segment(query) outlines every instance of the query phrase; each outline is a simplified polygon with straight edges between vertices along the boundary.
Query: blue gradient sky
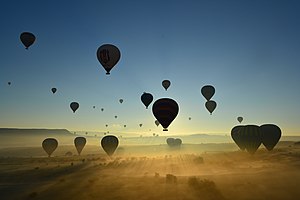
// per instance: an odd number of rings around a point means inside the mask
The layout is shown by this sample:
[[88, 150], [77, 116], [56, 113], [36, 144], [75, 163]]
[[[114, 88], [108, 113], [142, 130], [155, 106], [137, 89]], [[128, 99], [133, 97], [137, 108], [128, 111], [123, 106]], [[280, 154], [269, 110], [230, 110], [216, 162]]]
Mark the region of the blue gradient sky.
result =
[[[232, 127], [236, 125], [238, 116], [244, 116], [244, 124], [255, 124], [274, 123], [281, 127], [284, 135], [300, 135], [300, 89], [300, 1], [255, 0], [223, 1], [120, 1], [12, 1], [1, 1], [0, 12], [1, 35], [0, 40], [0, 91], [1, 95], [0, 114], [0, 127], [51, 128], [66, 128], [70, 130], [107, 131], [126, 134], [132, 132], [145, 135], [154, 133], [163, 134], [185, 134], [196, 133], [229, 134]], [[142, 92], [151, 92], [156, 100], [161, 97], [171, 97], [179, 103], [180, 109], [179, 114], [169, 128], [169, 133], [163, 132], [161, 127], [156, 127], [151, 109], [146, 110], [140, 100]], [[106, 42], [118, 46], [121, 52], [121, 59], [108, 77], [96, 57], [97, 48]], [[201, 87], [207, 84], [215, 85], [216, 93], [213, 99], [219, 104], [211, 116], [204, 106], [205, 101], [200, 92]], [[19, 39], [19, 34], [25, 31], [33, 32], [37, 38], [35, 43], [27, 52]], [[68, 106], [71, 101], [78, 101], [81, 107], [74, 115]], [[169, 79], [173, 83], [167, 92], [162, 88], [161, 81], [165, 79]], [[57, 87], [58, 91], [54, 96], [50, 91], [52, 87]], [[119, 98], [125, 99], [123, 105], [118, 102]], [[6, 83], [12, 81], [11, 87]], [[102, 106], [106, 111], [100, 112]], [[143, 128], [138, 126], [143, 122]], [[113, 118], [118, 114], [118, 119]], [[109, 128], [104, 127], [109, 123]]]

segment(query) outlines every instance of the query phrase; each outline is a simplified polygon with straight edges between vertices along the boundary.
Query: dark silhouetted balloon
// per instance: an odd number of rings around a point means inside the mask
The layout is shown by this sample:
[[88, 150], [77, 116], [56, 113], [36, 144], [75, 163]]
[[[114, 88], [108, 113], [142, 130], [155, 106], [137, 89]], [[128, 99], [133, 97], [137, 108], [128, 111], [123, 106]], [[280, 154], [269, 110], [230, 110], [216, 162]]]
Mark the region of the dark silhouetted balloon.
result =
[[126, 128], [126, 125], [124, 125], [124, 128]]
[[262, 141], [263, 145], [267, 148], [267, 150], [271, 151], [276, 145], [281, 137], [281, 130], [277, 125], [271, 124], [265, 124], [261, 126], [260, 125], [260, 129], [262, 136]]
[[101, 108], [102, 113], [104, 110], [104, 108]]
[[93, 106], [94, 110], [96, 107], [97, 106]]
[[119, 102], [122, 104], [124, 100], [123, 99], [119, 99]]
[[74, 143], [78, 153], [80, 155], [86, 143], [86, 138], [82, 137], [77, 137], [74, 139]]
[[237, 119], [239, 122], [240, 124], [243, 120], [243, 117], [237, 117]]
[[178, 138], [177, 137], [174, 141], [174, 145], [177, 146], [181, 146], [182, 142], [182, 140]]
[[161, 125], [160, 124], [158, 120], [155, 120], [156, 127], [157, 126]]
[[176, 117], [179, 111], [179, 107], [177, 103], [177, 102], [172, 99], [168, 98], [162, 98], [155, 101], [152, 107], [152, 111], [155, 117], [159, 122], [162, 126], [164, 128], [163, 131], [168, 131], [168, 127], [171, 123]]
[[254, 154], [262, 143], [262, 135], [260, 131], [260, 127], [256, 125], [247, 125], [239, 128], [239, 134], [241, 134], [241, 138], [245, 141], [245, 148], [250, 154]]
[[109, 75], [112, 68], [117, 64], [120, 59], [121, 55], [120, 50], [115, 46], [111, 44], [105, 44], [101, 46], [100, 46], [97, 51], [97, 57], [99, 61], [106, 71], [107, 73], [105, 74]]
[[57, 90], [56, 88], [52, 88], [51, 90], [53, 94], [55, 94]]
[[191, 117], [189, 117], [189, 120], [191, 120]]
[[176, 138], [167, 138], [166, 143], [167, 141], [168, 146], [173, 147], [180, 147], [182, 143], [182, 140], [178, 138], [174, 139]]
[[139, 125], [141, 128], [143, 124], [139, 124]]
[[112, 156], [113, 155], [115, 151], [118, 146], [119, 142], [118, 138], [115, 136], [110, 135], [108, 136], [103, 137], [101, 141], [101, 145], [105, 152], [110, 156]]
[[114, 116], [115, 119], [117, 119], [117, 116]]
[[107, 127], [108, 127], [108, 124], [104, 125]]
[[48, 155], [50, 157], [51, 155], [56, 149], [58, 145], [58, 141], [56, 139], [52, 138], [47, 138], [42, 142], [42, 146], [45, 151]]
[[231, 136], [234, 141], [238, 146], [241, 150], [245, 150], [245, 142], [244, 138], [243, 138], [241, 133], [239, 131], [240, 128], [244, 126], [236, 126], [232, 128], [231, 132]]
[[22, 34], [21, 32], [20, 39], [21, 41], [27, 50], [35, 41], [36, 37], [34, 36], [35, 35], [29, 32], [23, 32]]
[[213, 86], [209, 85], [206, 85], [202, 87], [201, 92], [205, 99], [208, 101], [212, 98], [215, 93], [215, 88]]
[[162, 82], [162, 86], [165, 88], [166, 92], [169, 87], [170, 87], [171, 83], [169, 80], [163, 80]]
[[217, 103], [215, 101], [211, 100], [210, 100], [206, 102], [205, 105], [206, 109], [210, 112], [211, 115], [212, 113], [215, 109], [217, 105]]
[[8, 85], [11, 85], [11, 82], [8, 82]]
[[72, 102], [70, 105], [71, 110], [72, 108], [73, 113], [75, 113], [75, 112], [79, 107], [79, 103], [75, 102]]
[[167, 138], [166, 140], [167, 144], [171, 147], [175, 145], [174, 144], [175, 139], [173, 138]]
[[148, 107], [151, 103], [153, 101], [153, 97], [152, 94], [144, 92], [141, 96], [141, 100], [144, 105], [146, 106], [146, 109], [148, 109]]

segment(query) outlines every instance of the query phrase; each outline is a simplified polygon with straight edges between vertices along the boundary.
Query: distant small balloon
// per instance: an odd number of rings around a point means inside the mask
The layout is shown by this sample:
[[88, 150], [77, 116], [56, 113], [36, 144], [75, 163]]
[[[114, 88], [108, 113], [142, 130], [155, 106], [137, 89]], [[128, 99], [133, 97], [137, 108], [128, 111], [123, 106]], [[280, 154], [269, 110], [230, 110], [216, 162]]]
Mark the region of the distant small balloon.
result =
[[189, 120], [191, 120], [191, 117], [189, 117]]
[[211, 115], [212, 113], [215, 109], [217, 105], [217, 103], [215, 101], [211, 100], [210, 100], [206, 102], [205, 105], [206, 109], [210, 112]]
[[139, 124], [139, 125], [141, 128], [143, 124]]
[[45, 151], [48, 155], [49, 158], [54, 151], [55, 151], [58, 145], [58, 141], [56, 139], [52, 138], [47, 138], [42, 142], [42, 146]]
[[169, 87], [170, 87], [171, 83], [169, 80], [163, 80], [162, 82], [162, 86], [165, 88], [166, 92]]
[[144, 105], [146, 106], [146, 109], [148, 109], [148, 107], [151, 103], [153, 101], [153, 97], [152, 94], [144, 92], [141, 96], [141, 100]]
[[96, 107], [97, 106], [93, 106], [94, 110]]
[[101, 145], [104, 151], [110, 156], [112, 156], [114, 153], [117, 147], [118, 147], [119, 141], [117, 137], [112, 135], [107, 136], [103, 137], [101, 141]]
[[100, 46], [97, 51], [97, 58], [106, 71], [107, 73], [105, 74], [109, 75], [112, 68], [119, 62], [121, 55], [120, 50], [115, 46], [111, 44], [105, 44], [101, 46]]
[[201, 92], [203, 96], [204, 96], [207, 101], [208, 101], [212, 98], [215, 93], [215, 88], [213, 86], [209, 85], [206, 85], [202, 87]]
[[240, 124], [243, 120], [243, 117], [237, 117], [237, 119], [239, 122]]
[[157, 126], [161, 125], [160, 124], [158, 120], [155, 120], [156, 127]]
[[57, 90], [57, 88], [52, 88], [51, 90], [53, 94], [55, 94]]
[[8, 85], [11, 85], [11, 82], [8, 82]]
[[102, 113], [104, 110], [104, 108], [101, 108]]
[[117, 116], [113, 116], [116, 118], [117, 120]]
[[29, 32], [23, 32], [22, 34], [21, 32], [20, 39], [21, 41], [27, 50], [33, 43], [34, 43], [36, 38], [35, 35]]
[[80, 155], [86, 143], [86, 138], [82, 137], [77, 137], [74, 139], [74, 143], [77, 151], [79, 155]]
[[122, 104], [124, 100], [123, 99], [119, 99], [119, 102]]
[[79, 107], [79, 103], [75, 102], [72, 102], [70, 105], [71, 110], [72, 108], [72, 110], [74, 114]]

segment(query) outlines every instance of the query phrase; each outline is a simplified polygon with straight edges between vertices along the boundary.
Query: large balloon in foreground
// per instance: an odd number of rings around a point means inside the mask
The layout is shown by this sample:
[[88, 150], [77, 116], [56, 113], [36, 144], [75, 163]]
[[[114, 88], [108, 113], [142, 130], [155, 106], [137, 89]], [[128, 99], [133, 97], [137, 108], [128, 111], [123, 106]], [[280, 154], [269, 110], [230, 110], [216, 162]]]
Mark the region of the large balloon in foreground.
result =
[[153, 101], [153, 97], [152, 94], [144, 92], [141, 96], [141, 100], [144, 105], [146, 106], [146, 109], [148, 109], [148, 107], [151, 103]]
[[77, 137], [74, 139], [74, 143], [78, 153], [80, 155], [82, 150], [83, 150], [84, 147], [86, 143], [86, 138], [82, 137]]
[[238, 146], [241, 150], [245, 150], [245, 143], [244, 138], [243, 138], [241, 133], [239, 131], [241, 127], [244, 127], [242, 126], [236, 126], [232, 128], [231, 132], [231, 136], [234, 141]]
[[47, 138], [42, 142], [42, 146], [45, 151], [48, 155], [50, 157], [51, 155], [56, 149], [58, 145], [58, 141], [56, 139], [52, 138]]
[[245, 143], [245, 148], [250, 154], [254, 154], [262, 143], [262, 135], [260, 131], [260, 127], [256, 125], [245, 125], [247, 126], [243, 126], [239, 129], [239, 133], [243, 139]]
[[57, 90], [56, 88], [52, 88], [51, 90], [53, 94], [55, 94]]
[[106, 71], [107, 73], [105, 74], [109, 75], [112, 68], [117, 64], [120, 59], [121, 54], [119, 49], [115, 46], [111, 44], [105, 44], [101, 46], [100, 46], [97, 51], [97, 57], [99, 61]]
[[36, 38], [37, 37], [33, 36], [35, 35], [29, 32], [23, 32], [22, 34], [21, 32], [20, 39], [21, 41], [27, 50], [32, 44], [33, 44]]
[[277, 125], [271, 124], [265, 124], [261, 126], [260, 125], [260, 129], [262, 136], [262, 141], [263, 145], [267, 148], [267, 150], [271, 151], [276, 145], [281, 137], [281, 130]]
[[110, 135], [108, 136], [103, 137], [101, 141], [101, 145], [104, 151], [110, 156], [112, 156], [113, 155], [115, 151], [118, 146], [119, 142], [117, 137], [115, 136]]
[[165, 88], [166, 92], [169, 87], [170, 87], [171, 83], [169, 80], [163, 80], [162, 82], [162, 86]]
[[177, 103], [177, 102], [172, 99], [168, 98], [163, 98], [156, 100], [152, 107], [152, 111], [155, 117], [163, 127], [164, 128], [163, 131], [168, 131], [168, 127], [171, 123], [176, 117], [179, 111], [179, 107]]
[[237, 119], [239, 122], [240, 124], [243, 120], [243, 117], [237, 117]]
[[209, 85], [206, 85], [202, 87], [201, 92], [205, 99], [208, 101], [212, 98], [215, 93], [215, 88], [213, 86]]
[[210, 112], [211, 115], [212, 113], [215, 109], [217, 105], [217, 103], [215, 101], [211, 100], [210, 100], [206, 102], [205, 105], [206, 109]]
[[71, 110], [72, 108], [73, 113], [75, 113], [75, 112], [79, 107], [79, 103], [75, 102], [72, 102], [70, 105]]

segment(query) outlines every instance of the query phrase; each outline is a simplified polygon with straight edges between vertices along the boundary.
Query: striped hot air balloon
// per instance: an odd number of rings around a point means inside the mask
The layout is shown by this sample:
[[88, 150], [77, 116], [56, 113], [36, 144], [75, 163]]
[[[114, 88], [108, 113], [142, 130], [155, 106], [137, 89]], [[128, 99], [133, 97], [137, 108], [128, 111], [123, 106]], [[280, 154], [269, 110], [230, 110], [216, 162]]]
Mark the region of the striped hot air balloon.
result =
[[176, 101], [172, 99], [168, 98], [162, 98], [155, 101], [155, 102], [152, 107], [152, 110], [153, 114], [162, 126], [164, 128], [163, 131], [168, 131], [168, 127], [171, 123], [176, 117], [179, 111], [179, 107]]
[[245, 142], [245, 148], [247, 151], [249, 153], [253, 155], [257, 150], [261, 144], [262, 142], [262, 135], [260, 129], [260, 127], [256, 125], [247, 125], [240, 128], [239, 127], [239, 132], [240, 136]]

